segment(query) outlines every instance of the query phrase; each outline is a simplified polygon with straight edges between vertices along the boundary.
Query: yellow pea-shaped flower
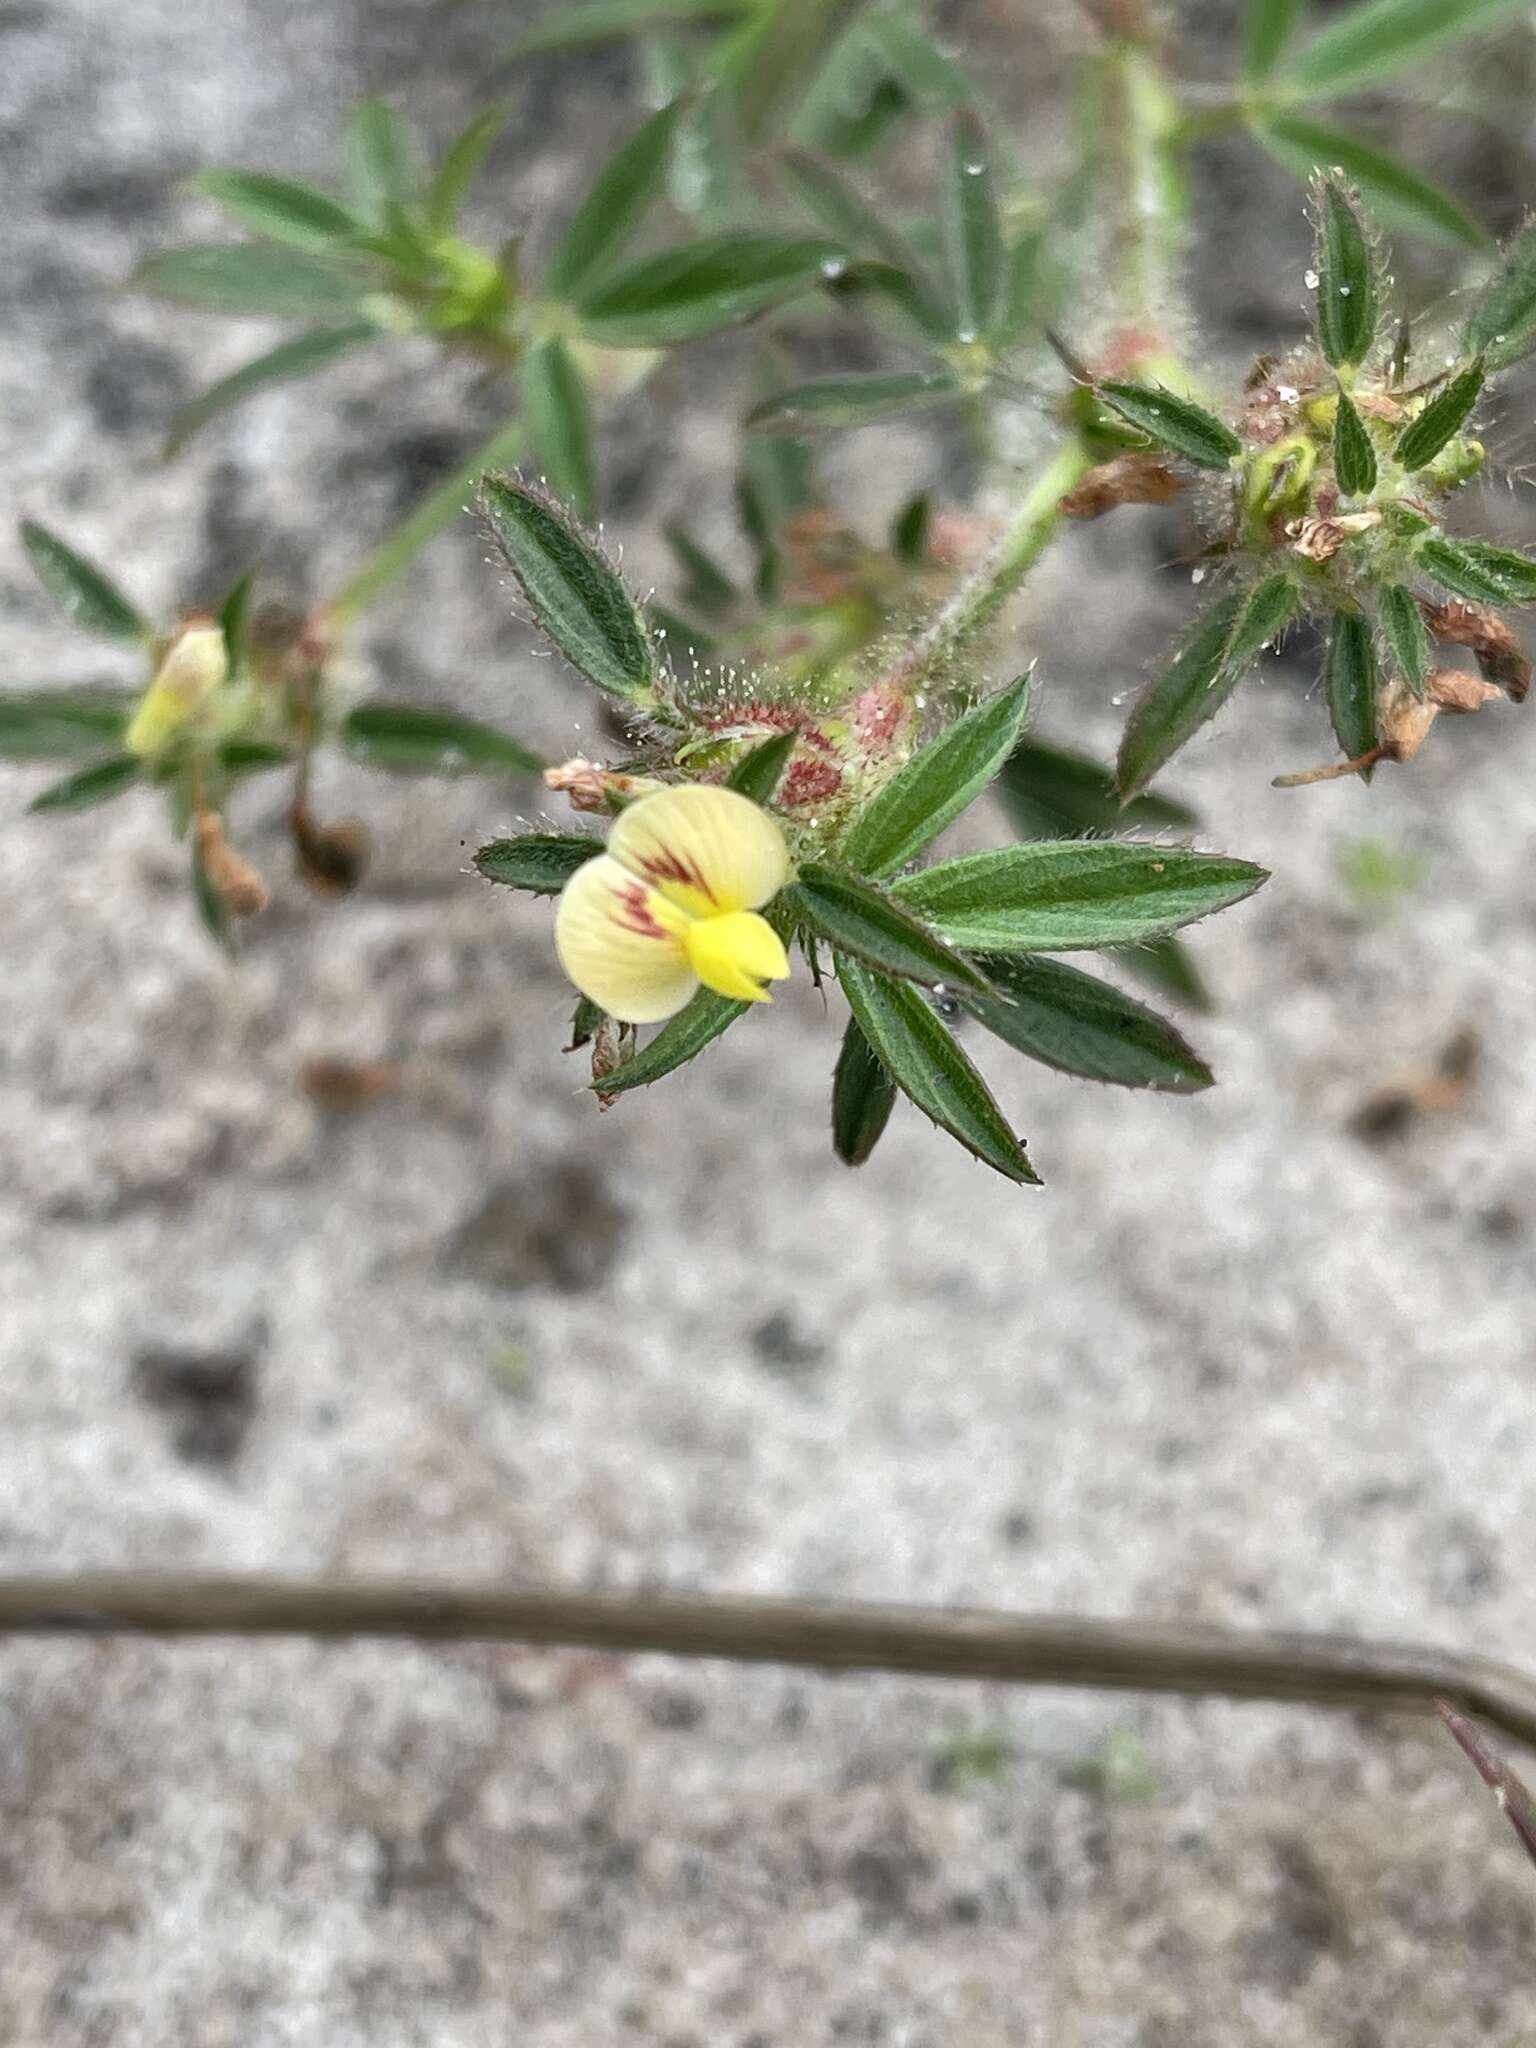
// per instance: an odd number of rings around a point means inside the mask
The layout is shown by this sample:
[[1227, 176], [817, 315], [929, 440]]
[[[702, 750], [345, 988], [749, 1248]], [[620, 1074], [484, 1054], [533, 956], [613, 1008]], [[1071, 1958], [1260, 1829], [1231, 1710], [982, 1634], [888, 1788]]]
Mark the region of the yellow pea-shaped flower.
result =
[[147, 757], [161, 753], [227, 680], [228, 668], [224, 635], [217, 626], [187, 628], [173, 641], [123, 737], [126, 750]]
[[623, 1023], [659, 1022], [680, 1010], [701, 984], [725, 996], [742, 1001], [769, 1001], [766, 983], [788, 977], [789, 963], [780, 937], [758, 912], [789, 879], [790, 862], [782, 831], [768, 814], [737, 792], [714, 786], [685, 785], [644, 798], [622, 813], [610, 836], [607, 852], [580, 867], [563, 889], [556, 915], [556, 946], [565, 973], [594, 1004]]

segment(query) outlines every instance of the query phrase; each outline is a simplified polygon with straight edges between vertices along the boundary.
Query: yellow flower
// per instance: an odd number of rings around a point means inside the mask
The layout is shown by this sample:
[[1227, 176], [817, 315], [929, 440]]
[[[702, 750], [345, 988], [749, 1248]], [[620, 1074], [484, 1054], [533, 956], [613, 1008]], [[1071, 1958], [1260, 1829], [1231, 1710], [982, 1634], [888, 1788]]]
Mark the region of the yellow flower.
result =
[[184, 630], [168, 649], [125, 734], [123, 743], [127, 751], [150, 757], [163, 751], [227, 680], [227, 656], [223, 632], [216, 626], [197, 626]]
[[644, 798], [623, 812], [610, 835], [607, 853], [584, 864], [566, 883], [556, 912], [556, 946], [565, 973], [592, 1002], [623, 1023], [659, 1022], [680, 1010], [702, 983], [723, 996], [744, 1001], [769, 1001], [764, 984], [790, 973], [784, 946], [770, 924], [756, 913], [788, 881], [790, 862], [781, 829], [767, 813], [737, 792], [714, 786], [685, 785]]

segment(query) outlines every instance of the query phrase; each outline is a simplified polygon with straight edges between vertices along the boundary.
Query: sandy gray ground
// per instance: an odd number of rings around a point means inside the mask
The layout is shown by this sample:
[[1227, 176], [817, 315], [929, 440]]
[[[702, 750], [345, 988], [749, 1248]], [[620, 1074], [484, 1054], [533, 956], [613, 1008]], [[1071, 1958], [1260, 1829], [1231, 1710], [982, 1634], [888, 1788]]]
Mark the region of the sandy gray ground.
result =
[[[823, 1129], [836, 1022], [803, 986], [678, 1081], [598, 1121], [557, 1047], [567, 1005], [542, 912], [467, 878], [464, 848], [524, 815], [525, 792], [332, 780], [328, 802], [365, 811], [382, 849], [370, 886], [333, 908], [286, 880], [270, 805], [246, 811], [278, 898], [231, 970], [194, 929], [160, 818], [143, 802], [57, 826], [20, 818], [37, 777], [6, 770], [0, 1033], [0, 1569], [97, 1564], [439, 1572], [971, 1603], [1406, 1634], [1536, 1662], [1530, 1570], [1532, 1007], [1530, 728], [1507, 713], [1440, 735], [1411, 776], [1282, 797], [1267, 775], [1324, 755], [1323, 715], [1277, 670], [1188, 762], [1213, 843], [1275, 863], [1277, 880], [1197, 942], [1223, 1007], [1197, 1028], [1223, 1086], [1196, 1102], [1127, 1098], [991, 1062], [1051, 1186], [1012, 1192], [907, 1115], [857, 1178], [831, 1161]], [[1228, 2043], [1460, 2048], [1536, 2037], [1536, 1882], [1444, 1741], [1424, 1729], [1281, 1712], [471, 1650], [102, 1644], [0, 1650], [0, 2039], [10, 2048], [463, 2048], [655, 2042], [670, 2048], [1211, 2048]], [[171, 403], [250, 348], [251, 334], [110, 294], [143, 246], [205, 224], [176, 181], [215, 155], [324, 171], [337, 106], [367, 77], [448, 128], [507, 22], [486, 8], [46, 4], [0, 9], [6, 330], [0, 413], [9, 496], [127, 570], [146, 605], [206, 602], [251, 554], [313, 594], [486, 412], [486, 399], [409, 351], [252, 409], [169, 471], [148, 466]], [[371, 622], [368, 652], [389, 685], [495, 714], [553, 746], [589, 713], [537, 657], [466, 531]], [[1188, 604], [1165, 526], [1134, 517], [1041, 573], [1026, 623], [1047, 659], [1046, 729], [1110, 739], [1119, 695]], [[1238, 347], [1297, 314], [1301, 229], [1289, 191], [1235, 156], [1221, 166], [1242, 221], [1204, 287]], [[676, 407], [730, 372], [729, 351], [627, 412], [613, 443], [635, 563], [698, 465], [724, 507], [714, 428]], [[613, 65], [542, 72], [495, 163], [511, 210], [536, 217], [626, 86]], [[1348, 1128], [1366, 1096], [1470, 1025], [1483, 1057], [1465, 1104], [1374, 1147]], [[8, 679], [106, 675], [88, 642], [58, 637], [12, 540], [0, 536]], [[356, 1115], [325, 1113], [298, 1086], [317, 1057], [402, 1062], [402, 1090]], [[252, 1369], [224, 1398], [167, 1405], [151, 1354], [165, 1345], [234, 1347]], [[1423, 879], [1384, 920], [1340, 880], [1352, 846], [1422, 849]], [[975, 20], [1041, 89], [1060, 60], [1059, 30], [1034, 16], [1010, 45], [995, 13]], [[1000, 1776], [945, 1772], [956, 1735], [1003, 1739]]]

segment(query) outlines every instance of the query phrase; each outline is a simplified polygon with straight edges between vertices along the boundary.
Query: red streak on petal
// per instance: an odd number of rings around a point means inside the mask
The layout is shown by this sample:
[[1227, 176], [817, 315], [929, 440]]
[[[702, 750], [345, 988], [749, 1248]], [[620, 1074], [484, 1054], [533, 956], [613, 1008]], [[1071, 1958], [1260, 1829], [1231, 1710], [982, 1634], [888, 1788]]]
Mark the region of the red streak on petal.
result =
[[616, 921], [630, 931], [645, 938], [665, 940], [673, 935], [658, 921], [650, 907], [646, 886], [638, 881], [615, 893]]
[[650, 882], [660, 885], [667, 882], [684, 885], [697, 889], [712, 902], [716, 901], [715, 893], [694, 861], [685, 858], [674, 852], [668, 851], [642, 858], [637, 865]]

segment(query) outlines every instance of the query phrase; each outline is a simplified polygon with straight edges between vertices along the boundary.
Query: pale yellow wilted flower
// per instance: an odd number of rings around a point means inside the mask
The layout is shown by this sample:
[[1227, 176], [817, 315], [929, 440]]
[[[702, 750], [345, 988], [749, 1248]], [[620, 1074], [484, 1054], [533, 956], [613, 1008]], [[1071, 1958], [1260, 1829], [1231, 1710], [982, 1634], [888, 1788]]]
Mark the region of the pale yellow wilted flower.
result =
[[773, 817], [734, 790], [688, 784], [644, 798], [623, 812], [610, 835], [607, 852], [581, 866], [566, 884], [557, 907], [556, 945], [565, 973], [594, 1004], [623, 1023], [659, 1022], [681, 1009], [701, 984], [736, 1001], [768, 1001], [765, 983], [789, 975], [784, 944], [767, 920], [756, 914], [787, 882], [791, 867], [783, 833]]
[[149, 757], [162, 751], [223, 685], [229, 672], [224, 634], [218, 626], [195, 626], [184, 630], [170, 646], [124, 736], [124, 747], [130, 752]]

